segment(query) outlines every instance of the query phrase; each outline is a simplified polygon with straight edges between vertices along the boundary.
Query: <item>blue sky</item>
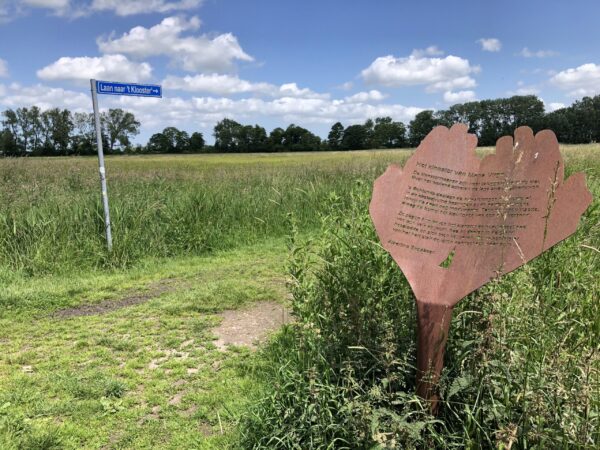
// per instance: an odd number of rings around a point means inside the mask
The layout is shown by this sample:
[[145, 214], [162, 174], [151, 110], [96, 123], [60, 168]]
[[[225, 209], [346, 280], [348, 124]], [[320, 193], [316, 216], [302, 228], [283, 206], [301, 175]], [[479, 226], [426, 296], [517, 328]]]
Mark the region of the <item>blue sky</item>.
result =
[[64, 107], [77, 111], [90, 111], [89, 79], [157, 83], [164, 85], [164, 99], [100, 97], [101, 108], [122, 107], [133, 111], [143, 124], [139, 142], [167, 126], [204, 133], [210, 142], [214, 123], [226, 116], [244, 123], [258, 123], [269, 129], [294, 122], [324, 136], [337, 119], [346, 125], [385, 115], [407, 122], [422, 109], [442, 109], [459, 102], [521, 94], [538, 94], [550, 111], [585, 96], [600, 94], [600, 56], [596, 31], [600, 8], [600, 1], [464, 1], [458, 2], [436, 1], [406, 2], [395, 1], [147, 0], [0, 0], [0, 110], [36, 104], [43, 108]]

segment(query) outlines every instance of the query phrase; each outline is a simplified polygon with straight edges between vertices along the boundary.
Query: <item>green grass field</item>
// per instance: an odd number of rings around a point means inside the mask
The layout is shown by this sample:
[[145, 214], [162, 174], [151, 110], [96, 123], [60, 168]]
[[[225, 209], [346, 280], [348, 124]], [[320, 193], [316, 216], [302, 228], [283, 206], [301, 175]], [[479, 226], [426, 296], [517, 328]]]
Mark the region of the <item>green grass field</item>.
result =
[[[294, 228], [304, 240], [328, 240], [326, 227], [338, 222], [323, 219], [334, 210], [341, 216], [360, 213], [365, 225], [366, 203], [372, 182], [390, 162], [403, 163], [409, 150], [283, 154], [108, 157], [107, 166], [115, 250], [110, 256], [104, 248], [103, 223], [96, 158], [29, 158], [0, 160], [0, 448], [235, 448], [245, 445], [264, 445], [257, 436], [249, 438], [247, 434], [288, 430], [275, 421], [262, 428], [244, 418], [270, 379], [264, 368], [273, 360], [238, 347], [222, 352], [215, 347], [211, 330], [220, 320], [219, 312], [264, 300], [286, 301], [287, 238]], [[598, 222], [600, 195], [600, 145], [562, 147], [568, 173], [584, 170], [595, 201], [583, 220], [585, 228], [557, 251], [511, 274], [507, 280], [480, 294], [505, 299], [492, 313], [504, 315], [494, 338], [531, 347], [531, 360], [524, 361], [518, 349], [490, 352], [489, 360], [508, 358], [537, 384], [531, 397], [526, 389], [519, 400], [506, 390], [507, 402], [497, 401], [508, 435], [521, 426], [510, 421], [520, 413], [547, 424], [531, 428], [547, 434], [536, 440], [525, 427], [521, 438], [493, 437], [496, 430], [465, 431], [462, 446], [477, 448], [479, 442], [514, 442], [501, 448], [545, 448], [541, 443], [567, 442], [564, 447], [593, 448], [598, 442], [600, 339], [600, 226]], [[142, 297], [143, 301], [130, 306], [84, 316], [63, 316], [62, 309]], [[542, 316], [521, 306], [529, 297], [552, 301], [547, 323], [559, 326], [561, 334], [537, 334]], [[451, 358], [461, 354], [469, 361], [473, 335], [462, 331], [458, 319]], [[355, 265], [344, 268], [350, 280], [360, 278], [361, 263], [348, 258]], [[564, 403], [523, 409], [522, 401], [559, 401]], [[491, 364], [487, 374], [500, 374], [502, 369]], [[488, 422], [474, 415], [470, 426]], [[557, 398], [544, 390], [564, 389]], [[268, 423], [267, 408], [256, 414]], [[588, 401], [582, 411], [569, 405]], [[549, 350], [563, 341], [558, 356]], [[460, 379], [460, 371], [450, 363], [455, 379]], [[358, 231], [349, 237], [366, 242]], [[477, 402], [463, 407], [475, 411]], [[240, 438], [240, 420], [246, 437]], [[479, 307], [475, 296], [471, 309]], [[528, 364], [540, 364], [539, 372]], [[558, 417], [546, 417], [553, 410]]]

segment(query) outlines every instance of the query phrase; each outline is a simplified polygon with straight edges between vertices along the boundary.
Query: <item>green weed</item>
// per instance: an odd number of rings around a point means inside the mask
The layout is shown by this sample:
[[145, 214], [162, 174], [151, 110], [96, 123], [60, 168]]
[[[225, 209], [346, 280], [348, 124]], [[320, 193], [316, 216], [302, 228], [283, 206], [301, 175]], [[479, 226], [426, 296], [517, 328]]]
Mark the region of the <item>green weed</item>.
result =
[[600, 186], [597, 161], [587, 165], [588, 183], [596, 200], [583, 217], [577, 233], [536, 260], [467, 296], [455, 309], [440, 388], [442, 396], [441, 413], [432, 418], [415, 393], [415, 316], [413, 295], [404, 277], [389, 255], [379, 245], [367, 212], [370, 189], [360, 182], [354, 189], [349, 206], [334, 200], [315, 239], [291, 241], [289, 270], [294, 311], [298, 320], [278, 335], [264, 351], [257, 372], [265, 386], [242, 422], [241, 437], [244, 448], [284, 449], [353, 448], [596, 448], [600, 431], [600, 348], [600, 252]]

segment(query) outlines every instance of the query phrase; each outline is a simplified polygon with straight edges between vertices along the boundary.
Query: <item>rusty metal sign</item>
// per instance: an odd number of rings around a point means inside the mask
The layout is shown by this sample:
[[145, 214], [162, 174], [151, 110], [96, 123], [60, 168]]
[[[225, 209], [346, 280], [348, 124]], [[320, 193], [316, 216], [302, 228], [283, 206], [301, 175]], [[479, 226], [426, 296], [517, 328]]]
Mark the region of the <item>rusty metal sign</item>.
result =
[[575, 232], [580, 218], [592, 200], [582, 173], [573, 174], [564, 182], [564, 165], [554, 133], [546, 129], [534, 136], [530, 127], [518, 127], [514, 137], [505, 136], [498, 140], [495, 153], [480, 159], [475, 153], [477, 139], [464, 124], [456, 124], [450, 129], [440, 126], [433, 129], [402, 168], [393, 164], [375, 182], [369, 210], [380, 241], [403, 271], [416, 296], [418, 320], [417, 359], [417, 393], [431, 402], [431, 410], [436, 413], [438, 399], [436, 387], [443, 365], [443, 358], [453, 307], [464, 297], [492, 279], [516, 269]]

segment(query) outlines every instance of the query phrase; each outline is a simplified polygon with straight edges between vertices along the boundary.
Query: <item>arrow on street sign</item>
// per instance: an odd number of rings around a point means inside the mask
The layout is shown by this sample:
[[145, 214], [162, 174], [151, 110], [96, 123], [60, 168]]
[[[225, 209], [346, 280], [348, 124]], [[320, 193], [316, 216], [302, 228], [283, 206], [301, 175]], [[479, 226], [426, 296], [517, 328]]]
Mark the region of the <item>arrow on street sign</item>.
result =
[[101, 81], [96, 81], [96, 91], [98, 94], [115, 95], [137, 96], [144, 97], [151, 97], [162, 98], [162, 87], [159, 85], [153, 85], [128, 83]]

